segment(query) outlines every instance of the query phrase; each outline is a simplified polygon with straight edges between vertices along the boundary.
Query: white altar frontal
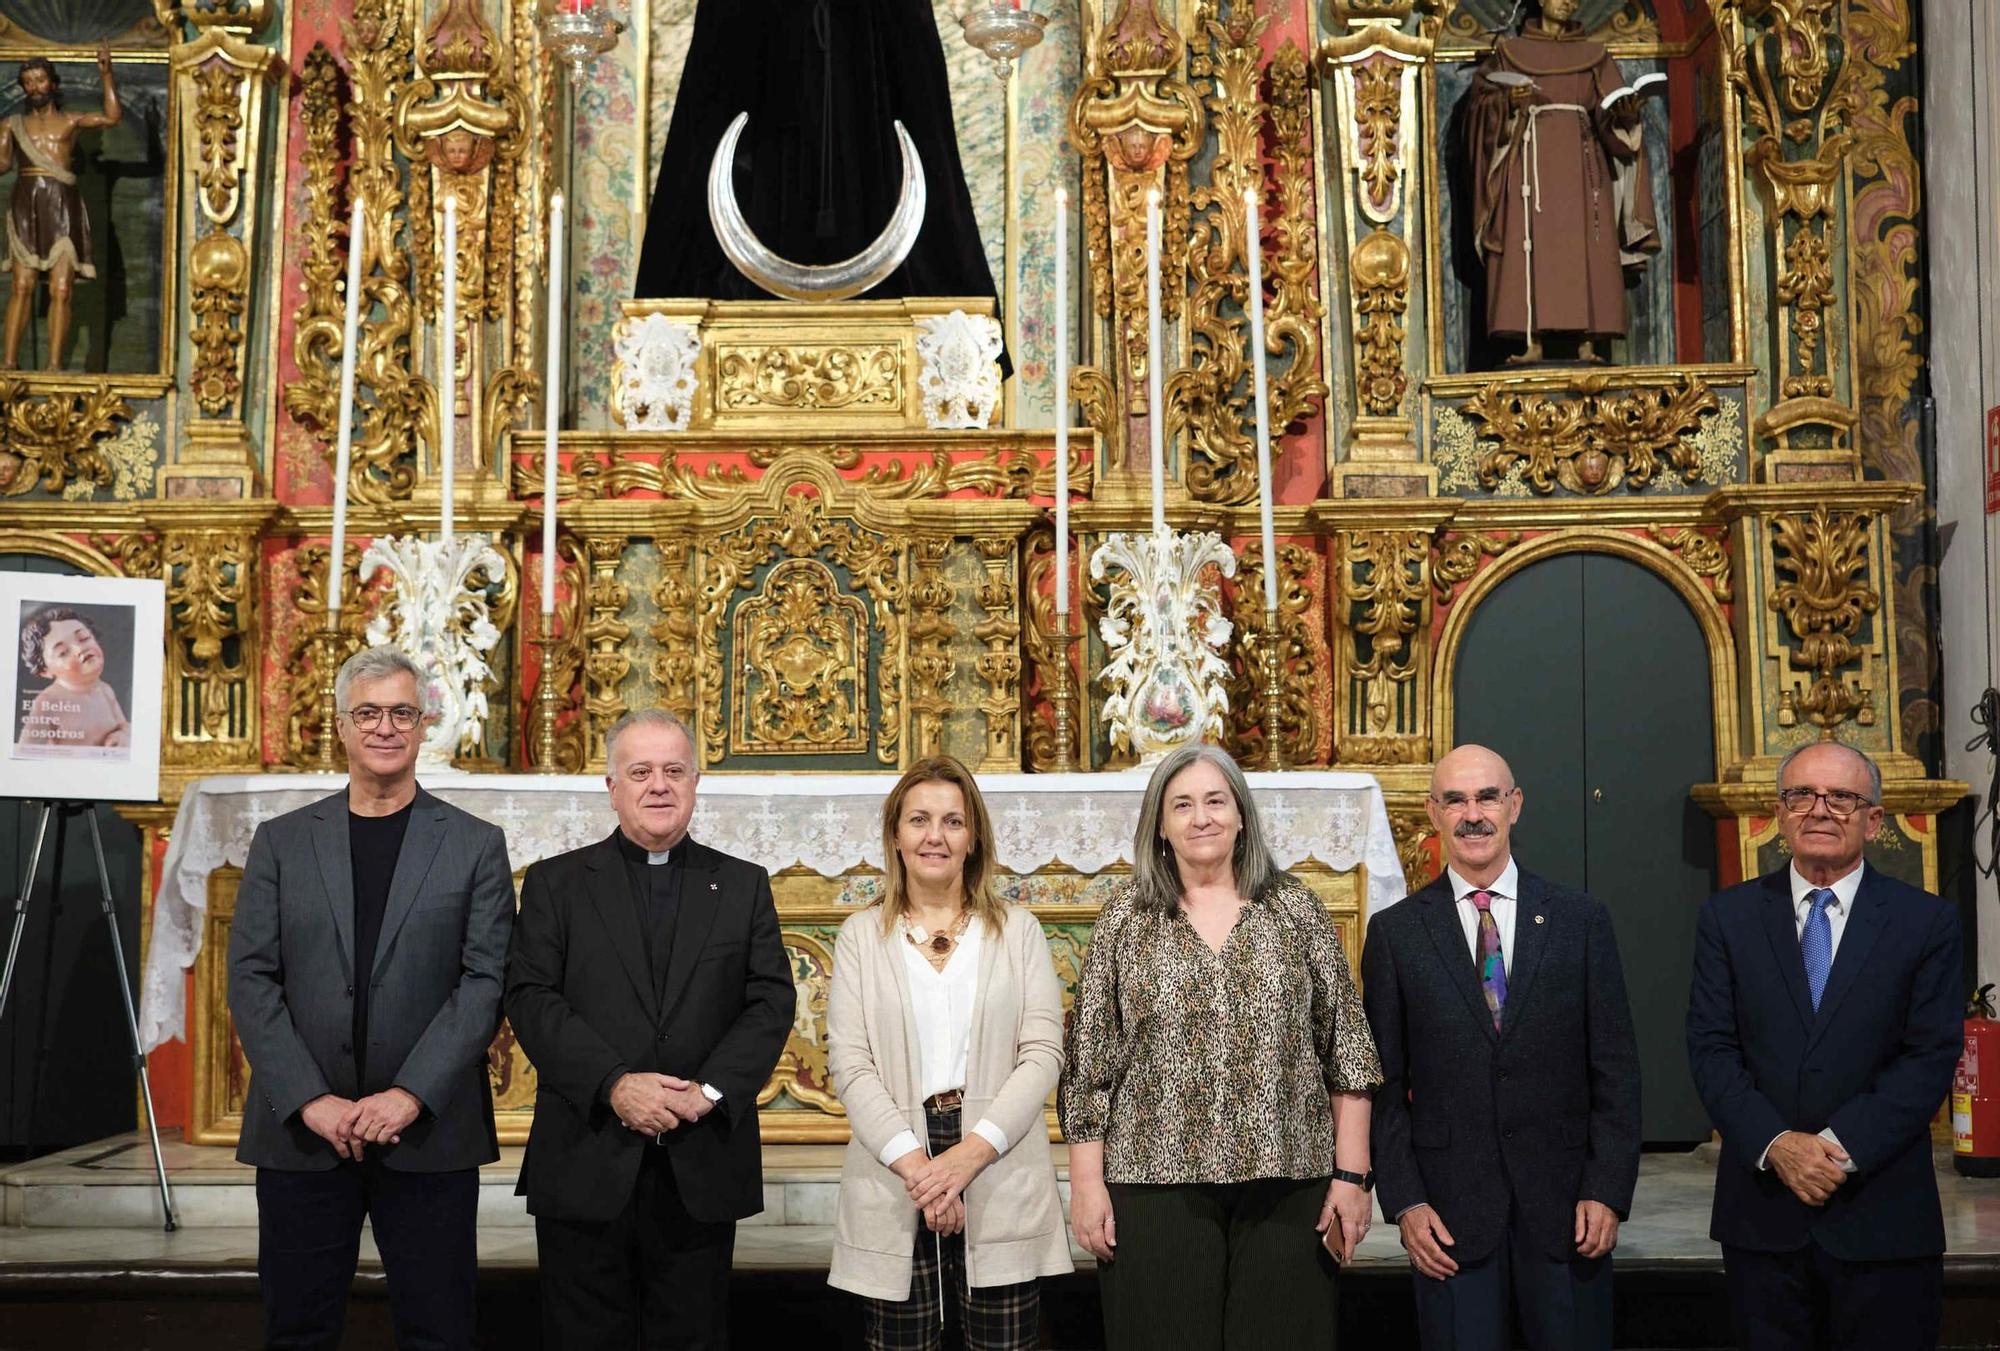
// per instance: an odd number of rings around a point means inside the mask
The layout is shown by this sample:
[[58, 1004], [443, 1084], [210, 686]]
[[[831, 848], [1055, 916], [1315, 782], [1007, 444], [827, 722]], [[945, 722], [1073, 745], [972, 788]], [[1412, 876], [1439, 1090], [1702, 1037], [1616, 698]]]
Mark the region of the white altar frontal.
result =
[[[763, 1096], [767, 1140], [844, 1140], [846, 1126], [826, 1073], [823, 1021], [834, 935], [845, 916], [879, 896], [882, 874], [880, 808], [896, 774], [770, 775], [713, 773], [701, 779], [691, 834], [710, 846], [768, 869], [800, 998], [793, 1036]], [[223, 1144], [235, 1136], [248, 1079], [227, 1012], [225, 956], [237, 881], [257, 826], [345, 787], [340, 775], [275, 774], [214, 777], [190, 784], [179, 805], [155, 901], [139, 1022], [148, 1049], [175, 1038], [189, 1039], [195, 1061], [189, 1139]], [[1147, 775], [1128, 773], [982, 775], [1002, 890], [1042, 918], [1065, 990], [1073, 989], [1101, 895], [1131, 868], [1132, 835]], [[1370, 775], [1321, 771], [1248, 774], [1276, 860], [1320, 893], [1339, 926], [1351, 961], [1357, 960], [1364, 919], [1405, 894], [1404, 880], [1381, 789]], [[529, 864], [600, 840], [616, 825], [603, 780], [593, 776], [453, 775], [423, 783], [436, 796], [503, 828], [517, 877]], [[503, 1026], [491, 1058], [503, 1139], [524, 1139], [533, 1103], [533, 1071]], [[186, 970], [194, 969], [193, 1026], [186, 1025]]]

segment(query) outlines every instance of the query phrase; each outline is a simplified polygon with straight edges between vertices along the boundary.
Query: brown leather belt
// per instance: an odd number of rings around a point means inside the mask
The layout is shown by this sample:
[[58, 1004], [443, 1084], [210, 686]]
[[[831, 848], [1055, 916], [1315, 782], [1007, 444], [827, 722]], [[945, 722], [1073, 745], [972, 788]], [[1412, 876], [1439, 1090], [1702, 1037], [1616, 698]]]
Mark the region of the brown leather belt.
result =
[[964, 1090], [950, 1090], [933, 1095], [925, 1100], [924, 1106], [927, 1111], [941, 1112], [959, 1109], [964, 1101]]

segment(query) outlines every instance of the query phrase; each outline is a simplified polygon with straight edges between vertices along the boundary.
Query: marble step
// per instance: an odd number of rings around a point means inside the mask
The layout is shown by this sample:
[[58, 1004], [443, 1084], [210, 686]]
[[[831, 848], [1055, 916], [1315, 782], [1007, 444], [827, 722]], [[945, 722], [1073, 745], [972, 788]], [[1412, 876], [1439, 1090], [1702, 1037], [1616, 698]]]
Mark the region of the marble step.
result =
[[[148, 1139], [136, 1132], [96, 1142], [0, 1170], [0, 1226], [50, 1228], [157, 1228], [163, 1221]], [[180, 1223], [186, 1228], [255, 1227], [257, 1220], [253, 1169], [236, 1162], [229, 1147], [195, 1146], [165, 1137], [163, 1151]], [[834, 1222], [843, 1145], [772, 1145], [764, 1148], [764, 1210], [741, 1223], [747, 1226], [830, 1226]], [[478, 1223], [483, 1227], [532, 1227], [523, 1199], [514, 1194], [522, 1150], [512, 1146], [482, 1171]], [[1058, 1147], [1058, 1181], [1067, 1204], [1066, 1157]]]

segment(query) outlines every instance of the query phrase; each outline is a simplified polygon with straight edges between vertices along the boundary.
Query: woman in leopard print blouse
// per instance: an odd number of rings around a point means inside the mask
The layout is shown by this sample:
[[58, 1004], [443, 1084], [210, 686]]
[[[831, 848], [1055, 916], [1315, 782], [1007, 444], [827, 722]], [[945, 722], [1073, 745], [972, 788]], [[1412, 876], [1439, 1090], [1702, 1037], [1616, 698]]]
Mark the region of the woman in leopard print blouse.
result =
[[1243, 774], [1225, 752], [1194, 744], [1169, 754], [1151, 777], [1136, 830], [1134, 877], [1101, 908], [1076, 996], [1058, 1105], [1070, 1152], [1073, 1232], [1099, 1260], [1108, 1348], [1330, 1346], [1335, 1336], [1335, 1269], [1349, 1258], [1371, 1220], [1369, 1145], [1370, 1093], [1382, 1081], [1379, 1060], [1337, 931], [1312, 891], [1275, 867]]

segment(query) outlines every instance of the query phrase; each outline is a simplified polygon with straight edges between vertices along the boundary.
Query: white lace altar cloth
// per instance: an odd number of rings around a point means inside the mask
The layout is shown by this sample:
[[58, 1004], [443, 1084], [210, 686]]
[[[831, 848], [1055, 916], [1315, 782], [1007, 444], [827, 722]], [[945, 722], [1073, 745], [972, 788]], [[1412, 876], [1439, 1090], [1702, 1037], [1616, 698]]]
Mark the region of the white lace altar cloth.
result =
[[[202, 947], [208, 874], [226, 864], [241, 867], [258, 824], [323, 798], [346, 784], [341, 775], [272, 774], [212, 777], [189, 785], [177, 811], [155, 904], [138, 1021], [147, 1050], [184, 1034], [184, 975]], [[797, 864], [833, 879], [861, 866], [882, 867], [879, 812], [896, 774], [795, 775], [712, 773], [701, 779], [691, 834], [702, 843], [777, 871]], [[1023, 876], [1060, 862], [1086, 875], [1131, 859], [1132, 836], [1147, 774], [1130, 772], [1080, 774], [982, 774], [979, 779], [993, 821], [999, 870]], [[1365, 865], [1369, 915], [1404, 895], [1404, 880], [1380, 785], [1371, 775], [1321, 771], [1249, 774], [1269, 841], [1281, 867], [1314, 860], [1342, 872]], [[504, 828], [513, 869], [598, 841], [616, 825], [602, 778], [522, 775], [455, 775], [424, 786], [442, 799]]]

